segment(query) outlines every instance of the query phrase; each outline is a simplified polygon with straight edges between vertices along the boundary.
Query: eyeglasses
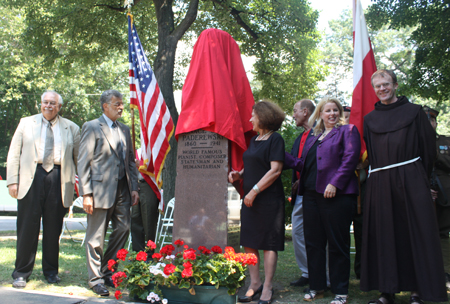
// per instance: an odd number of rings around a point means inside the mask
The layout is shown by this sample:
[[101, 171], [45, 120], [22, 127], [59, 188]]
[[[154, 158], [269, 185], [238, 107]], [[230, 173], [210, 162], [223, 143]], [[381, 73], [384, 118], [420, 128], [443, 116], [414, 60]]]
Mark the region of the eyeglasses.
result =
[[56, 106], [57, 102], [53, 101], [48, 101], [44, 100], [43, 102], [42, 100], [42, 104], [45, 106], [51, 105], [52, 106]]
[[394, 83], [392, 82], [385, 82], [387, 83], [383, 83], [379, 85], [375, 85], [374, 88], [376, 89], [380, 89], [382, 87], [386, 88], [390, 86], [390, 84]]
[[122, 106], [123, 108], [124, 104], [122, 101], [121, 103], [117, 102], [118, 103], [108, 103], [111, 105], [115, 107], [119, 107]]

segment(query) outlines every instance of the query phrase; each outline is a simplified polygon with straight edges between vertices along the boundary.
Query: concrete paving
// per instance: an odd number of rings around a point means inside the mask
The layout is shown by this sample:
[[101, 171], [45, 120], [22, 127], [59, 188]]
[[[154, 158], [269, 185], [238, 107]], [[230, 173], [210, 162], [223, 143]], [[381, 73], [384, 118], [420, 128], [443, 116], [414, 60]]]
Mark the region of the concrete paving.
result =
[[104, 303], [110, 304], [129, 303], [127, 304], [136, 303], [138, 302], [127, 302], [119, 300], [116, 300], [111, 296], [107, 298], [83, 297], [77, 296], [70, 296], [59, 294], [35, 291], [24, 290], [8, 287], [0, 287], [0, 303], [15, 304], [33, 304], [37, 303], [54, 304], [81, 304]]

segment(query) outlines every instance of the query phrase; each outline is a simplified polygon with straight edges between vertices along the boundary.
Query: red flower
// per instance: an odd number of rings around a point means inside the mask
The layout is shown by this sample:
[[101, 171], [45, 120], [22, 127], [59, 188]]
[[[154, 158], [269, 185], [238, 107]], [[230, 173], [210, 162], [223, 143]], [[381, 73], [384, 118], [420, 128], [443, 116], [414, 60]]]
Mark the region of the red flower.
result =
[[194, 260], [196, 259], [196, 254], [194, 249], [188, 249], [183, 252], [183, 259]]
[[128, 250], [124, 249], [120, 249], [117, 253], [117, 258], [123, 261], [125, 261], [126, 257], [127, 253], [128, 255]]
[[116, 290], [115, 294], [115, 298], [118, 300], [122, 298], [122, 294], [120, 290]]
[[220, 253], [218, 254], [222, 253], [222, 249], [218, 246], [214, 246], [211, 248], [211, 252], [212, 251], [216, 253]]
[[231, 252], [226, 252], [225, 251], [224, 256], [227, 260], [233, 260], [234, 262], [235, 258], [235, 254]]
[[175, 241], [174, 244], [178, 246], [183, 246], [184, 242], [183, 240], [179, 239]]
[[183, 263], [183, 267], [186, 269], [187, 268], [192, 268], [192, 265], [190, 261], [186, 261], [188, 262]]
[[256, 265], [258, 260], [257, 259], [256, 255], [252, 253], [247, 253], [249, 254], [245, 254], [244, 261], [245, 264], [252, 265]]
[[203, 250], [208, 249], [204, 246], [199, 246], [198, 249], [199, 251], [203, 252]]
[[188, 249], [188, 245], [184, 245], [184, 248], [187, 249]]
[[168, 276], [175, 271], [176, 267], [175, 265], [171, 264], [167, 264], [164, 268], [163, 272]]
[[187, 277], [191, 277], [193, 274], [192, 268], [185, 268], [182, 272], [182, 276], [183, 278]]
[[148, 247], [153, 250], [154, 249], [156, 249], [156, 244], [151, 240], [150, 239], [147, 243], [147, 247]]
[[167, 245], [161, 248], [160, 253], [162, 254], [171, 255], [172, 253], [175, 249], [173, 245], [169, 244], [170, 245]]
[[142, 251], [141, 251], [137, 254], [136, 259], [138, 261], [146, 261], [148, 256], [147, 253], [146, 253]]
[[112, 278], [113, 282], [116, 288], [118, 287], [123, 280], [123, 279], [127, 277], [127, 275], [123, 272], [118, 272], [114, 274], [113, 273]]
[[115, 260], [111, 259], [108, 261], [108, 268], [109, 270], [114, 272], [114, 267], [117, 263]]
[[230, 246], [226, 246], [225, 248], [225, 252], [230, 252], [235, 253], [235, 252], [234, 248]]
[[157, 259], [157, 260], [161, 259], [162, 255], [159, 253], [154, 253], [152, 256], [153, 259]]

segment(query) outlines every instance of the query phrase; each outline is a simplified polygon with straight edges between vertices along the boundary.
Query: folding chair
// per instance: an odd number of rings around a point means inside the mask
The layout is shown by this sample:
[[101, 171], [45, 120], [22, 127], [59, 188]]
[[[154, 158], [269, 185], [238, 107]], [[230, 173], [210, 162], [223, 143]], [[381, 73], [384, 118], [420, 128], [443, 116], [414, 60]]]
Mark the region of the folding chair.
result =
[[175, 202], [175, 198], [172, 198], [168, 203], [165, 211], [163, 217], [160, 213], [158, 221], [156, 240], [157, 245], [160, 248], [167, 244], [171, 244], [172, 242], [173, 215]]
[[79, 238], [73, 237], [69, 229], [68, 228], [67, 223], [68, 221], [73, 222], [78, 222], [86, 231], [87, 225], [86, 227], [87, 223], [84, 220], [84, 218], [80, 218], [79, 220], [74, 219], [73, 216], [73, 207], [75, 206], [81, 208], [83, 208], [83, 197], [81, 196], [74, 201], [72, 205], [69, 209], [69, 213], [68, 213], [67, 217], [64, 218], [63, 226], [63, 230], [60, 236], [59, 242], [61, 240], [63, 236], [66, 231], [74, 242], [81, 242], [81, 247], [84, 243], [85, 239], [85, 234], [83, 238]]

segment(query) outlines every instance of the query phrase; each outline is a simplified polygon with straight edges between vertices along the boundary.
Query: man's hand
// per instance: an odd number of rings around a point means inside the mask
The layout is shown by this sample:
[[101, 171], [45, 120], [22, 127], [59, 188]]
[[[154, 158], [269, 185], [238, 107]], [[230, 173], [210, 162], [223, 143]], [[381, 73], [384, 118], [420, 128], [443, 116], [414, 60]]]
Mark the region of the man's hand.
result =
[[434, 202], [438, 197], [438, 191], [436, 191], [432, 189], [430, 189], [432, 198]]
[[92, 215], [94, 206], [94, 203], [92, 195], [88, 194], [90, 195], [83, 195], [83, 208], [86, 213]]
[[10, 196], [16, 199], [17, 199], [18, 195], [18, 184], [11, 184], [8, 186], [9, 194]]
[[132, 194], [132, 204], [130, 205], [134, 206], [138, 204], [139, 200], [139, 196], [138, 191], [132, 191], [131, 196]]
[[252, 189], [245, 197], [244, 200], [244, 204], [248, 207], [252, 207], [257, 194], [255, 191], [255, 190]]

